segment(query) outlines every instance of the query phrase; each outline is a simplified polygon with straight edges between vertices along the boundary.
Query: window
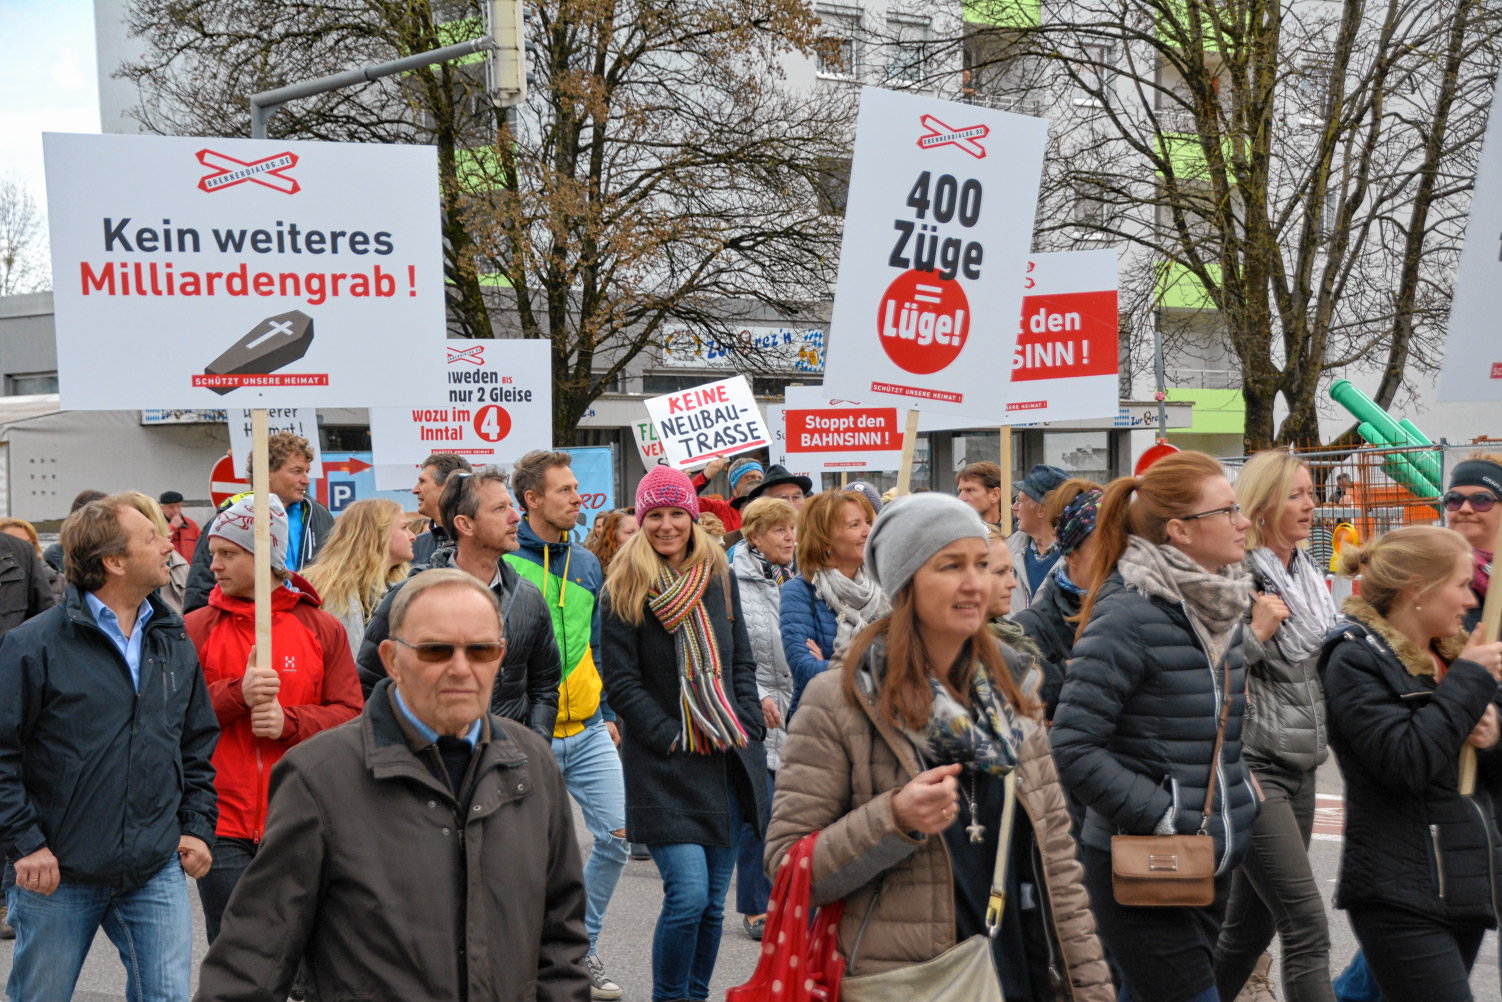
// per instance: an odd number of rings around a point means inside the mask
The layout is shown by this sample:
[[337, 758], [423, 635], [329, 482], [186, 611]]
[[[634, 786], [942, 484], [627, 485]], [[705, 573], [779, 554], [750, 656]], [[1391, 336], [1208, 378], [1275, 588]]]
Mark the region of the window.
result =
[[887, 19], [887, 33], [889, 40], [886, 53], [886, 81], [889, 86], [914, 86], [922, 83], [927, 76], [926, 57], [926, 47], [928, 32], [928, 20], [906, 16], [894, 16]]
[[642, 393], [652, 396], [682, 391], [712, 380], [717, 377], [703, 374], [677, 375], [656, 374], [647, 374], [642, 377]]
[[1297, 100], [1304, 124], [1316, 124], [1323, 119], [1333, 71], [1333, 60], [1327, 55], [1312, 55], [1304, 58], [1299, 68], [1297, 79]]
[[54, 372], [11, 374], [6, 375], [5, 395], [12, 396], [33, 395], [58, 393], [58, 375]]
[[820, 4], [816, 9], [823, 21], [817, 44], [817, 71], [820, 76], [842, 79], [856, 79], [860, 76], [862, 52], [859, 42], [861, 18], [859, 8]]
[[844, 216], [846, 208], [850, 180], [851, 158], [821, 157], [819, 162], [815, 186], [820, 210], [823, 214]]
[[1109, 212], [1106, 189], [1101, 183], [1094, 181], [1084, 181], [1077, 185], [1074, 219], [1076, 225], [1088, 232], [1097, 231], [1109, 225]]
[[1076, 105], [1103, 107], [1114, 92], [1117, 74], [1115, 50], [1111, 45], [1084, 45], [1077, 71], [1080, 81], [1075, 90], [1075, 101]]

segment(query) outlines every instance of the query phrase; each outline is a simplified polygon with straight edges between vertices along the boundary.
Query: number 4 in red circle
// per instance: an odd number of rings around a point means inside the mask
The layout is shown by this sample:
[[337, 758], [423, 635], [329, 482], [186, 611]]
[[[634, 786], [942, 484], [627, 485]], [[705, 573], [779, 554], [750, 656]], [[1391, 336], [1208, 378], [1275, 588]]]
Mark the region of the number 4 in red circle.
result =
[[474, 427], [477, 434], [487, 442], [499, 442], [508, 436], [512, 425], [510, 415], [504, 408], [497, 405], [486, 405], [476, 412], [474, 418]]

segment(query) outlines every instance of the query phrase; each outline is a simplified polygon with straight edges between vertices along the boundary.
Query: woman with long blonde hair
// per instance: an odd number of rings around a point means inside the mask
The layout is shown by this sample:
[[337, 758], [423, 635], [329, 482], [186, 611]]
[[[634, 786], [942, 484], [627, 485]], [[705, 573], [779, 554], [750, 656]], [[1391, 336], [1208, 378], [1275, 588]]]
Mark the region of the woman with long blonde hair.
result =
[[413, 555], [414, 533], [409, 529], [401, 505], [389, 499], [374, 498], [355, 502], [343, 511], [314, 563], [303, 572], [304, 577], [317, 591], [326, 611], [338, 618], [345, 628], [352, 652], [358, 654], [368, 620], [389, 588], [407, 577]]
[[646, 845], [662, 876], [665, 893], [652, 944], [653, 1002], [708, 998], [721, 935], [723, 908], [743, 819], [762, 837], [768, 812], [764, 716], [756, 685], [757, 666], [738, 591], [724, 552], [698, 523], [699, 501], [687, 475], [666, 466], [655, 466], [638, 486], [635, 508], [641, 527], [614, 559], [601, 596], [602, 673], [621, 728], [620, 750], [625, 778], [627, 839]]

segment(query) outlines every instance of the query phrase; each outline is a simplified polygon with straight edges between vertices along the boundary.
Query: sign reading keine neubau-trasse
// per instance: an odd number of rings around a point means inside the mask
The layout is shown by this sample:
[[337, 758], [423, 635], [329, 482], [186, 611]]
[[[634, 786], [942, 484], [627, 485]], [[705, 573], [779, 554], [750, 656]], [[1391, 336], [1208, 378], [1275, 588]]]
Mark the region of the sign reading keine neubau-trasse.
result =
[[405, 362], [438, 352], [445, 328], [436, 156], [434, 147], [175, 137], [48, 134], [44, 136], [61, 403], [68, 409], [369, 406], [443, 397], [442, 368]]
[[1004, 423], [1012, 358], [1023, 291], [1017, 276], [1024, 275], [1032, 234], [1047, 126], [1044, 120], [869, 87], [862, 95], [823, 387], [831, 398], [860, 399], [871, 404], [947, 411]]

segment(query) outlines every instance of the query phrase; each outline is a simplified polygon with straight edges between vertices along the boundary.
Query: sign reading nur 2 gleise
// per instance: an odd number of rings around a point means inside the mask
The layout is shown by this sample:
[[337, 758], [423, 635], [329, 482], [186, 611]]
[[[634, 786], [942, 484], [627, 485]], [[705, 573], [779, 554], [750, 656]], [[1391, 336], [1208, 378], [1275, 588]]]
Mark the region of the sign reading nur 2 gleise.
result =
[[442, 370], [402, 363], [443, 339], [444, 315], [436, 156], [433, 147], [174, 137], [48, 134], [44, 136], [61, 401], [64, 408], [210, 407], [367, 406], [413, 398], [442, 399]]
[[1046, 132], [1043, 120], [869, 87], [862, 94], [824, 383], [828, 396], [965, 414], [1004, 423], [1009, 370], [1023, 291], [1014, 277], [1024, 273], [1031, 239]]

